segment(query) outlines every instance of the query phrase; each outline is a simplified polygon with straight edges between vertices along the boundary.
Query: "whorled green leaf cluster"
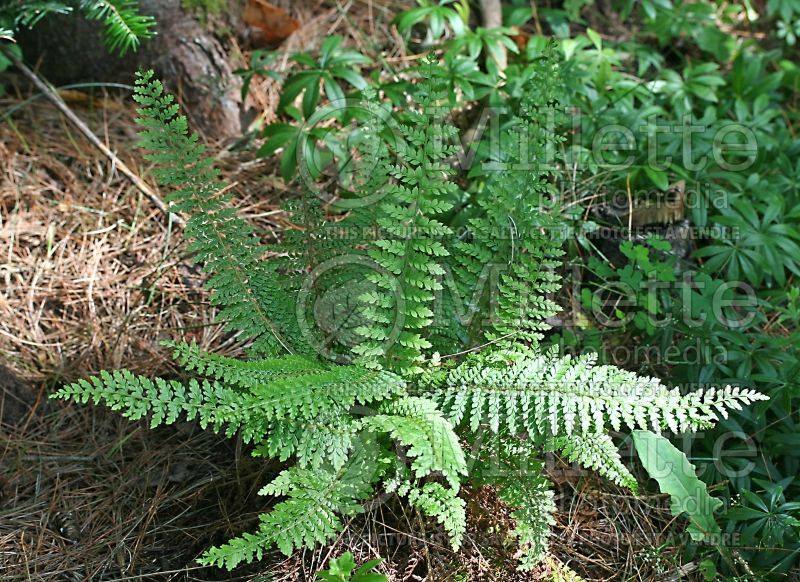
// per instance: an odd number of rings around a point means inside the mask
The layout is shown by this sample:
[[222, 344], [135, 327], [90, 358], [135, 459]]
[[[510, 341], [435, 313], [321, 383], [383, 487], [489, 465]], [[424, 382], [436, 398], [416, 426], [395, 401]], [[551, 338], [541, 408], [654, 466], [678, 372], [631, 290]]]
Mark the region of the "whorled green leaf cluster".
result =
[[[321, 211], [297, 212], [315, 222], [314, 233], [296, 239], [305, 247], [265, 260], [267, 248], [230, 206], [230, 197], [174, 102], [150, 73], [141, 74], [136, 89], [143, 146], [176, 211], [186, 212], [189, 249], [208, 274], [212, 298], [229, 330], [250, 341], [250, 359], [242, 361], [204, 353], [191, 343], [171, 344], [176, 359], [193, 378], [187, 381], [148, 379], [121, 370], [63, 387], [55, 397], [105, 404], [135, 420], [149, 414], [152, 425], [173, 422], [182, 415], [230, 435], [239, 431], [257, 455], [291, 462], [261, 493], [282, 499], [262, 516], [258, 529], [208, 551], [200, 562], [230, 567], [257, 558], [274, 545], [285, 553], [329, 542], [343, 529], [344, 519], [363, 511], [364, 502], [381, 490], [399, 495], [420, 512], [438, 520], [457, 549], [466, 532], [465, 502], [459, 495], [462, 483], [493, 485], [512, 510], [516, 538], [524, 550], [523, 567], [530, 568], [545, 554], [554, 504], [540, 456], [553, 449], [631, 489], [636, 483], [621, 461], [607, 430], [627, 428], [682, 431], [708, 426], [721, 413], [761, 397], [755, 392], [730, 388], [683, 395], [659, 383], [610, 366], [597, 366], [591, 357], [565, 358], [538, 345], [558, 307], [553, 295], [558, 289], [557, 267], [563, 238], [551, 199], [556, 162], [547, 158], [558, 138], [544, 130], [546, 117], [559, 99], [558, 63], [546, 57], [528, 99], [502, 128], [499, 150], [484, 157], [498, 171], [468, 193], [454, 164], [459, 133], [451, 123], [437, 63], [427, 60], [408, 106], [394, 113], [391, 136], [367, 127], [357, 161], [372, 161], [368, 180], [354, 182], [351, 210], [332, 225]], [[323, 319], [338, 331], [319, 343], [313, 326]], [[484, 266], [497, 267], [497, 277], [483, 280]], [[316, 201], [306, 195], [296, 207], [307, 208]]]

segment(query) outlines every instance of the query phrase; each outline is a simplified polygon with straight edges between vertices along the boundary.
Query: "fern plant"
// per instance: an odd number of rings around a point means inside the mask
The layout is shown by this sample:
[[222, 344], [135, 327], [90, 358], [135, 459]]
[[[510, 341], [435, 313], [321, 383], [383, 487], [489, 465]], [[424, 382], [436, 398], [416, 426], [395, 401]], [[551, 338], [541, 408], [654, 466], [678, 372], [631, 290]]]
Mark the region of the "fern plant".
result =
[[[535, 566], [545, 553], [554, 504], [540, 455], [553, 450], [633, 490], [637, 484], [621, 460], [608, 431], [626, 429], [681, 432], [708, 426], [721, 414], [762, 397], [755, 392], [730, 388], [685, 394], [618, 368], [597, 365], [592, 357], [565, 358], [538, 345], [554, 312], [561, 241], [553, 197], [554, 163], [546, 157], [557, 142], [542, 122], [559, 103], [558, 63], [544, 57], [539, 78], [502, 129], [501, 150], [483, 156], [495, 173], [472, 182], [453, 168], [459, 132], [449, 121], [447, 92], [436, 61], [427, 60], [405, 110], [393, 112], [395, 130], [390, 137], [366, 126], [356, 161], [372, 161], [348, 194], [355, 200], [378, 200], [371, 204], [355, 204], [333, 223], [308, 195], [295, 202], [295, 218], [315, 227], [287, 237], [267, 260], [267, 248], [230, 206], [230, 196], [171, 97], [150, 73], [140, 74], [136, 87], [142, 143], [176, 211], [186, 212], [190, 252], [207, 272], [213, 300], [229, 330], [250, 342], [249, 358], [243, 361], [205, 353], [192, 343], [168, 344], [191, 378], [185, 381], [145, 378], [126, 371], [109, 372], [63, 387], [53, 397], [105, 404], [134, 420], [148, 416], [153, 426], [186, 417], [230, 436], [239, 432], [257, 456], [288, 462], [286, 469], [260, 492], [281, 499], [261, 520], [257, 529], [205, 553], [199, 561], [231, 568], [260, 557], [273, 546], [287, 554], [329, 542], [378, 490], [400, 495], [415, 509], [439, 522], [457, 549], [466, 531], [465, 501], [459, 496], [462, 483], [493, 485], [512, 511], [525, 569]], [[337, 319], [345, 312], [354, 319], [349, 341], [323, 350], [307, 332], [319, 314], [307, 306], [322, 300]], [[502, 266], [495, 288], [478, 284], [486, 264]], [[467, 318], [456, 317], [456, 304], [467, 302]], [[338, 291], [342, 285], [360, 289], [356, 296]]]

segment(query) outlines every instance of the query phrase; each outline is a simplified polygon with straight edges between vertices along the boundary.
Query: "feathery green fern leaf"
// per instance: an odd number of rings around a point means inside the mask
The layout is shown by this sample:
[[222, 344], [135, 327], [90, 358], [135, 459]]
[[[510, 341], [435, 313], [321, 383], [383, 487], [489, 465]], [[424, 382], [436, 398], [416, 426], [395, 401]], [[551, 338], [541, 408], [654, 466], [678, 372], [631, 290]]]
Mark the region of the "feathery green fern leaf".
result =
[[543, 474], [544, 464], [540, 461], [532, 442], [523, 440], [515, 436], [496, 435], [487, 439], [472, 451], [471, 466], [471, 477], [474, 483], [494, 485], [501, 500], [510, 506], [515, 526], [511, 532], [523, 551], [519, 570], [529, 570], [536, 566], [547, 550], [551, 527], [555, 522], [553, 515], [556, 509], [550, 482]]
[[21, 27], [31, 28], [37, 25], [42, 19], [51, 14], [70, 14], [77, 5], [89, 20], [101, 20], [105, 26], [105, 39], [108, 50], [123, 55], [129, 50], [137, 50], [142, 40], [153, 36], [156, 23], [152, 17], [142, 14], [139, 10], [136, 2], [129, 0], [73, 0], [68, 2], [50, 1], [27, 1], [7, 2], [0, 4], [0, 21], [12, 23], [14, 29]]
[[460, 548], [466, 528], [466, 503], [458, 495], [458, 490], [450, 487], [446, 487], [436, 482], [426, 482], [421, 487], [409, 480], [401, 480], [386, 489], [394, 491], [399, 495], [407, 498], [408, 502], [426, 516], [432, 517], [443, 526], [449, 537], [452, 547], [456, 551]]
[[521, 357], [513, 361], [504, 359], [501, 354], [495, 354], [492, 363], [485, 357], [471, 359], [450, 371], [442, 387], [435, 391], [434, 397], [455, 425], [467, 424], [473, 432], [486, 425], [492, 432], [525, 430], [535, 437], [593, 433], [604, 433], [610, 427], [618, 431], [624, 426], [631, 429], [671, 430], [676, 433], [708, 427], [729, 409], [740, 409], [742, 404], [765, 398], [755, 391], [731, 387], [681, 394], [678, 389], [665, 388], [658, 379], [643, 377], [615, 367], [595, 365], [596, 355], [558, 357], [554, 352]]
[[211, 275], [205, 285], [213, 289], [212, 302], [223, 307], [219, 315], [220, 319], [228, 322], [228, 329], [239, 331], [255, 340], [252, 350], [256, 353], [307, 353], [311, 350], [300, 342], [302, 337], [295, 315], [293, 298], [282, 289], [279, 276], [260, 259], [265, 250], [249, 225], [237, 216], [228, 205], [231, 195], [224, 193], [224, 184], [218, 180], [219, 172], [213, 168], [195, 134], [189, 134], [186, 118], [180, 115], [173, 96], [165, 93], [162, 84], [153, 78], [152, 72], [138, 73], [134, 98], [139, 104], [137, 123], [141, 128], [141, 146], [150, 152], [145, 157], [155, 163], [154, 174], [161, 184], [176, 188], [168, 197], [176, 211], [185, 211], [190, 215], [184, 233], [192, 242], [188, 248]]
[[383, 404], [380, 408], [380, 413], [363, 419], [364, 426], [376, 431], [389, 433], [393, 438], [408, 447], [407, 456], [412, 459], [411, 468], [418, 479], [434, 473], [441, 473], [454, 490], [458, 489], [461, 475], [467, 474], [466, 462], [463, 451], [450, 423], [445, 419], [431, 400], [414, 397], [406, 397]]
[[638, 484], [635, 478], [623, 464], [617, 447], [609, 435], [605, 434], [572, 434], [552, 439], [548, 443], [548, 448], [559, 451], [569, 460], [596, 471], [601, 475], [620, 486], [626, 487], [635, 493], [638, 491]]
[[205, 553], [199, 562], [208, 565], [216, 565], [230, 570], [242, 562], [251, 562], [254, 558], [261, 559], [263, 552], [274, 546], [288, 556], [296, 549], [305, 547], [310, 549], [333, 539], [343, 528], [340, 516], [351, 516], [363, 511], [362, 502], [373, 492], [373, 484], [379, 476], [380, 465], [377, 461], [377, 447], [367, 440], [362, 440], [344, 466], [338, 470], [328, 469], [305, 469], [295, 466], [281, 473], [275, 480], [260, 491], [262, 495], [287, 496], [286, 500], [279, 502], [269, 513], [261, 515], [259, 529], [254, 533], [247, 533]]
[[218, 432], [224, 424], [228, 424], [228, 434], [233, 434], [244, 420], [238, 412], [241, 407], [241, 396], [234, 391], [216, 382], [190, 380], [186, 386], [180, 382], [157, 378], [153, 380], [143, 376], [135, 375], [126, 369], [112, 372], [103, 371], [97, 376], [64, 386], [50, 397], [84, 403], [91, 402], [96, 405], [102, 402], [110, 408], [133, 420], [139, 420], [150, 413], [152, 427], [175, 422], [181, 414], [186, 414], [188, 420], [199, 419], [202, 427], [210, 426]]
[[419, 86], [420, 111], [409, 109], [398, 125], [399, 137], [392, 145], [395, 162], [387, 165], [390, 182], [384, 186], [385, 197], [376, 209], [378, 226], [384, 238], [372, 242], [368, 254], [378, 267], [368, 277], [375, 287], [374, 291], [362, 294], [363, 314], [368, 323], [356, 329], [365, 340], [353, 349], [364, 364], [373, 367], [384, 367], [406, 374], [421, 373], [422, 351], [431, 347], [430, 341], [424, 337], [434, 314], [432, 307], [436, 291], [442, 289], [438, 277], [445, 273], [440, 260], [449, 254], [441, 240], [453, 232], [439, 220], [441, 215], [452, 208], [458, 187], [451, 179], [453, 171], [444, 161], [458, 151], [452, 143], [457, 133], [455, 128], [445, 123], [439, 103], [446, 95], [441, 79], [434, 74]]

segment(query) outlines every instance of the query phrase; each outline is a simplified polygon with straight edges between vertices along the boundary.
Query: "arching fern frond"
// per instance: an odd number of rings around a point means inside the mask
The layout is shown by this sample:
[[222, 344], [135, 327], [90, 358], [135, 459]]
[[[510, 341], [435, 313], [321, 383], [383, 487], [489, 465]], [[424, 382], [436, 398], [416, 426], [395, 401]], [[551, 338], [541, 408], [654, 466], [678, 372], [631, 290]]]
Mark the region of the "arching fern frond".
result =
[[165, 93], [162, 84], [153, 78], [152, 72], [138, 73], [134, 98], [140, 105], [136, 122], [140, 126], [141, 147], [149, 151], [145, 158], [155, 163], [154, 174], [162, 185], [176, 189], [167, 197], [177, 211], [186, 211], [189, 215], [184, 234], [192, 241], [188, 248], [210, 276], [205, 285], [213, 290], [211, 302], [222, 307], [218, 318], [227, 322], [227, 327], [254, 339], [253, 351], [260, 354], [293, 353], [311, 353], [310, 348], [303, 344], [294, 309], [294, 299], [280, 286], [280, 277], [260, 259], [265, 250], [249, 225], [237, 216], [228, 204], [232, 196], [224, 193], [224, 184], [218, 179], [219, 173], [204, 155], [204, 148], [198, 141], [196, 134], [189, 135], [186, 117], [180, 116], [173, 96]]
[[[182, 412], [190, 419], [199, 418], [203, 427], [210, 424], [216, 430], [227, 424], [227, 434], [231, 435], [241, 428], [244, 442], [260, 442], [276, 422], [291, 420], [300, 422], [315, 421], [328, 415], [345, 414], [352, 405], [378, 402], [405, 391], [405, 382], [393, 373], [354, 367], [338, 366], [297, 376], [280, 377], [270, 382], [255, 384], [245, 391], [214, 381], [192, 379], [185, 385], [180, 382], [134, 375], [126, 370], [110, 372], [103, 371], [100, 375], [66, 386], [53, 396], [83, 403], [90, 401], [96, 403], [103, 402], [114, 410], [120, 410], [124, 416], [136, 420], [152, 413], [151, 426], [174, 422]], [[262, 367], [280, 364], [280, 359], [258, 361]]]
[[409, 479], [400, 479], [390, 483], [387, 487], [387, 492], [394, 492], [407, 499], [409, 503], [423, 514], [437, 520], [443, 527], [449, 536], [452, 548], [456, 551], [460, 548], [466, 528], [466, 503], [458, 495], [458, 490], [450, 487], [445, 487], [439, 483], [430, 481], [420, 485]]
[[467, 424], [473, 432], [486, 425], [492, 432], [526, 430], [535, 438], [576, 434], [605, 433], [609, 427], [619, 431], [623, 426], [632, 429], [671, 430], [676, 433], [708, 427], [729, 409], [740, 409], [742, 405], [766, 397], [752, 390], [730, 387], [693, 392], [683, 395], [676, 388], [668, 389], [658, 379], [638, 376], [631, 372], [607, 365], [596, 366], [596, 355], [558, 357], [553, 351], [545, 354], [535, 354], [508, 361], [495, 354], [491, 362], [487, 357], [470, 359], [449, 372], [443, 386], [435, 391], [434, 397], [455, 425]]
[[460, 476], [467, 473], [465, 457], [451, 424], [445, 419], [431, 400], [414, 397], [405, 397], [383, 404], [379, 409], [379, 414], [367, 417], [362, 421], [365, 427], [380, 432], [386, 432], [408, 448], [406, 455], [413, 460], [410, 468], [418, 479], [434, 473], [440, 473], [456, 491], [459, 486]]
[[[467, 236], [456, 240], [452, 249], [454, 281], [461, 297], [469, 300], [471, 312], [480, 315], [473, 316], [468, 332], [473, 344], [487, 340], [509, 348], [522, 342], [534, 345], [543, 337], [541, 333], [551, 327], [547, 320], [561, 310], [552, 297], [561, 287], [559, 272], [563, 237], [557, 220], [547, 208], [552, 205], [547, 198], [554, 192], [545, 170], [535, 171], [528, 167], [534, 162], [512, 157], [496, 162], [502, 170], [491, 172], [484, 188], [476, 197], [478, 215], [469, 220]], [[518, 119], [520, 127], [510, 133], [509, 151], [529, 152], [529, 148], [544, 149], [546, 144], [528, 143], [531, 137], [542, 134], [542, 128]], [[496, 288], [486, 285], [483, 293], [475, 296], [474, 282], [480, 281], [487, 269], [495, 270]]]
[[185, 369], [206, 377], [222, 381], [230, 385], [247, 388], [266, 384], [282, 377], [292, 377], [321, 372], [329, 367], [309, 357], [299, 356], [285, 356], [278, 358], [260, 359], [245, 361], [202, 351], [195, 342], [163, 342], [162, 345], [173, 348], [173, 358]]
[[96, 405], [102, 403], [132, 420], [138, 420], [150, 414], [150, 427], [173, 423], [184, 413], [189, 421], [199, 419], [202, 427], [211, 426], [216, 431], [228, 424], [228, 434], [234, 434], [244, 420], [238, 412], [241, 408], [241, 397], [238, 393], [219, 383], [192, 379], [186, 384], [157, 378], [152, 380], [143, 376], [136, 375], [127, 370], [112, 371], [103, 371], [97, 376], [64, 386], [50, 397], [68, 399], [81, 403], [91, 402]]
[[499, 498], [511, 508], [511, 516], [516, 524], [512, 532], [523, 551], [518, 569], [529, 570], [536, 566], [547, 551], [551, 527], [555, 522], [553, 515], [556, 509], [550, 482], [543, 473], [544, 465], [537, 457], [538, 452], [530, 441], [524, 441], [514, 436], [494, 435], [487, 439], [472, 451], [470, 462], [470, 473], [474, 483], [495, 486]]
[[222, 546], [208, 550], [199, 561], [205, 565], [216, 565], [230, 570], [242, 562], [251, 562], [254, 558], [261, 559], [264, 551], [275, 545], [285, 555], [290, 555], [296, 549], [305, 547], [310, 549], [333, 539], [343, 528], [340, 516], [354, 515], [363, 511], [361, 503], [373, 492], [373, 484], [380, 474], [376, 446], [364, 439], [341, 469], [305, 469], [295, 466], [282, 472], [273, 482], [263, 488], [259, 493], [263, 495], [286, 496], [286, 500], [280, 502], [268, 513], [261, 515], [259, 529], [254, 533], [246, 533]]

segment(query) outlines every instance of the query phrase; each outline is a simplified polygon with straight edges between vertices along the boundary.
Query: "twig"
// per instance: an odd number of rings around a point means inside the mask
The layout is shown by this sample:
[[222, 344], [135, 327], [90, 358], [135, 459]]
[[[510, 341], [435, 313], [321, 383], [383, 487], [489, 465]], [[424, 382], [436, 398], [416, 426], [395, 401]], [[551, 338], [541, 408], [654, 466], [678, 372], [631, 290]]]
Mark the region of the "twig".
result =
[[186, 223], [183, 218], [170, 212], [167, 206], [154, 190], [135, 173], [93, 133], [91, 129], [76, 115], [54, 90], [20, 60], [15, 54], [0, 45], [0, 50], [37, 88], [91, 143], [101, 151], [112, 163], [122, 173], [143, 193], [152, 201], [155, 206], [170, 217], [173, 223], [182, 226]]
[[632, 240], [632, 231], [633, 211], [634, 213], [633, 205], [631, 187], [631, 176], [629, 173], [626, 178], [626, 186], [628, 202], [629, 209], [628, 218], [628, 240]]

